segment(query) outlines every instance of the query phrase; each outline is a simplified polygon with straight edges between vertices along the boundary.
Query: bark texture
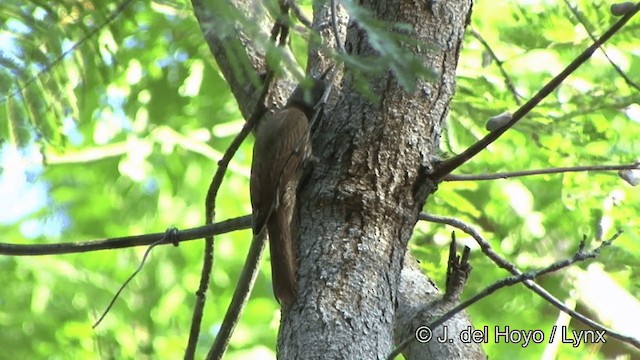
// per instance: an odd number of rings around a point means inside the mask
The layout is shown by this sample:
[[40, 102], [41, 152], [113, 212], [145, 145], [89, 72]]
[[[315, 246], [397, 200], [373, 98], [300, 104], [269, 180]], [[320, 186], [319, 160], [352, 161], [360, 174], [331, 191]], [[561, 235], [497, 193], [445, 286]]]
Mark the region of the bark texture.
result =
[[[426, 324], [448, 304], [442, 304], [437, 290], [415, 265], [404, 266], [407, 243], [427, 196], [436, 190], [436, 185], [427, 181], [427, 176], [435, 161], [441, 130], [455, 86], [455, 71], [461, 43], [471, 6], [471, 0], [431, 1], [381, 1], [364, 1], [362, 6], [372, 11], [376, 17], [387, 22], [411, 24], [420, 43], [430, 45], [411, 47], [438, 76], [432, 82], [421, 81], [413, 93], [404, 93], [391, 72], [371, 80], [371, 89], [380, 99], [374, 103], [354, 90], [354, 81], [348, 71], [338, 77], [336, 98], [329, 108], [330, 112], [313, 128], [313, 153], [317, 160], [299, 194], [298, 267], [298, 296], [291, 308], [284, 309], [278, 343], [278, 357], [285, 359], [312, 358], [363, 359], [385, 358], [399, 341], [413, 334], [417, 326]], [[430, 343], [412, 345], [404, 355], [411, 359], [446, 358], [483, 358], [482, 349], [476, 345]], [[225, 71], [225, 58], [229, 56], [221, 38], [206, 30], [204, 24], [211, 24], [216, 18], [194, 0], [194, 9], [210, 47], [231, 87], [242, 87], [230, 65]], [[347, 50], [353, 55], [376, 56], [366, 33], [355, 23], [348, 23], [342, 11], [338, 17], [338, 32]], [[314, 24], [321, 24], [317, 30], [330, 45], [335, 39], [331, 27], [330, 0], [314, 6]], [[330, 60], [316, 47], [310, 51], [309, 65], [313, 74], [323, 72]], [[245, 48], [253, 68], [259, 71], [263, 65], [260, 48], [248, 42]], [[459, 315], [446, 323], [450, 330], [471, 325], [465, 315]], [[242, 109], [246, 109], [252, 98], [239, 90], [234, 90]], [[243, 3], [232, 5], [239, 9], [256, 6]]]
[[[419, 42], [435, 46], [434, 50], [418, 46], [412, 48], [439, 77], [433, 82], [420, 82], [413, 94], [405, 93], [390, 73], [372, 80], [370, 89], [381, 98], [376, 104], [356, 92], [351, 78], [346, 73], [342, 85], [342, 92], [329, 117], [324, 119], [313, 136], [314, 154], [319, 160], [313, 170], [309, 184], [301, 193], [299, 253], [299, 299], [284, 317], [279, 341], [281, 358], [385, 358], [394, 347], [394, 330], [398, 300], [397, 292], [407, 244], [427, 195], [435, 190], [435, 184], [427, 183], [426, 176], [434, 162], [442, 124], [448, 112], [448, 105], [454, 90], [455, 73], [460, 45], [470, 7], [470, 1], [439, 2], [430, 10], [425, 2], [395, 1], [381, 1], [364, 4], [377, 18], [390, 23], [408, 23], [413, 25]], [[367, 34], [355, 23], [348, 27], [345, 48], [354, 55], [375, 56], [376, 52], [368, 41]]]

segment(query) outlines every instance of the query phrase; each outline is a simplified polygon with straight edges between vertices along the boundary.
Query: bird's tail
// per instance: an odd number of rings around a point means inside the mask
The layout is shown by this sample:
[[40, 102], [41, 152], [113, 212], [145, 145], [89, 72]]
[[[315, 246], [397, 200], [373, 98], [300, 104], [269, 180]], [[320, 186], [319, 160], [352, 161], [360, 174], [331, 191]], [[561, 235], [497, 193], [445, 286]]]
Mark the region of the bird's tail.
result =
[[267, 225], [269, 236], [272, 276], [272, 283], [275, 296], [282, 305], [291, 305], [296, 295], [296, 262], [295, 251], [291, 231], [291, 227], [289, 211], [281, 206], [270, 218]]

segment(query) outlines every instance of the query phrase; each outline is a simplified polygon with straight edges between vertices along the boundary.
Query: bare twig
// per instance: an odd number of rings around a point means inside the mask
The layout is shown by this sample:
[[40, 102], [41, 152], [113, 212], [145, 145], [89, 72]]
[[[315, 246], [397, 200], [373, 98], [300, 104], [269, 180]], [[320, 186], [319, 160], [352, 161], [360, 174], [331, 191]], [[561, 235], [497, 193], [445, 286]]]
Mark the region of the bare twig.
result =
[[493, 50], [486, 40], [476, 30], [472, 28], [471, 33], [484, 47], [496, 64], [505, 81], [505, 85], [512, 95], [517, 105], [521, 105], [521, 97], [518, 93], [509, 75], [506, 71], [503, 65], [504, 63], [497, 55]]
[[173, 243], [177, 246], [174, 239], [178, 229], [173, 228], [166, 231], [164, 236], [159, 240], [151, 244], [145, 252], [141, 261], [137, 268], [134, 271], [120, 287], [102, 314], [94, 324], [94, 325], [91, 327], [95, 329], [101, 322], [110, 310], [117, 299], [121, 293], [124, 289], [130, 282], [142, 269], [152, 249], [156, 246], [162, 243]]
[[[252, 115], [225, 153], [224, 157], [218, 164], [218, 168], [213, 178], [205, 200], [206, 216], [207, 223], [213, 222], [215, 215], [215, 201], [229, 162], [241, 144], [257, 122], [266, 112], [264, 102], [274, 75], [274, 70], [269, 70], [263, 85], [263, 89], [256, 107]], [[192, 321], [188, 347], [185, 353], [185, 360], [192, 360], [195, 353], [206, 295], [213, 262], [213, 236], [205, 239], [204, 261], [201, 276], [200, 286], [197, 293], [197, 300]], [[224, 318], [227, 323], [222, 325], [229, 330], [218, 334], [209, 355], [215, 354], [220, 357], [224, 354], [230, 337], [245, 302], [231, 303], [229, 309], [230, 316]], [[279, 39], [278, 46], [285, 46], [289, 29], [284, 19], [278, 19], [271, 30], [271, 41], [275, 43]], [[286, 16], [289, 10], [286, 1], [279, 1], [281, 16]], [[253, 281], [245, 284], [244, 296], [248, 296], [253, 285]], [[232, 311], [234, 305], [239, 307]]]
[[[218, 163], [218, 167], [210, 185], [205, 201], [206, 217], [206, 223], [209, 224], [214, 221], [215, 209], [215, 200], [230, 161], [233, 156], [259, 119], [263, 116], [266, 111], [264, 103], [274, 73], [270, 71], [265, 80], [263, 89], [258, 101], [255, 109], [252, 115], [227, 149], [223, 157]], [[185, 360], [192, 360], [194, 356], [202, 318], [202, 313], [206, 299], [206, 292], [209, 284], [210, 274], [213, 264], [213, 236], [208, 236], [205, 240], [204, 258], [200, 284], [196, 294], [196, 304], [194, 308], [190, 333], [187, 348], [185, 351]]]
[[[230, 161], [242, 142], [248, 135], [259, 118], [263, 116], [266, 110], [264, 103], [273, 74], [271, 71], [265, 81], [263, 90], [259, 101], [255, 111], [231, 144], [218, 164], [218, 167], [210, 185], [205, 202], [206, 214], [206, 223], [210, 224], [214, 221], [215, 207], [215, 200]], [[185, 353], [185, 360], [189, 360], [193, 359], [199, 333], [202, 316], [202, 312], [206, 298], [206, 291], [208, 287], [210, 277], [210, 273], [213, 265], [213, 253], [214, 249], [212, 236], [205, 238], [205, 244], [204, 259], [199, 289], [196, 293], [196, 303], [192, 320], [192, 324], [187, 349]]]
[[565, 167], [529, 170], [488, 174], [479, 174], [463, 175], [449, 174], [441, 181], [447, 181], [451, 182], [456, 181], [470, 181], [491, 180], [538, 175], [574, 172], [599, 171], [608, 171], [631, 170], [640, 168], [640, 164], [638, 163], [627, 165], [601, 165], [585, 166]]
[[585, 50], [559, 74], [551, 80], [528, 101], [517, 110], [508, 124], [490, 133], [471, 146], [462, 153], [456, 156], [444, 161], [438, 165], [430, 176], [431, 180], [438, 182], [457, 168], [464, 164], [497, 139], [505, 132], [526, 115], [542, 101], [582, 64], [589, 59], [592, 54], [604, 43], [608, 40], [626, 24], [640, 9], [640, 2], [633, 9], [619, 20], [597, 40]]
[[[487, 241], [471, 226], [458, 219], [421, 213], [419, 218], [422, 220], [449, 225], [459, 229], [473, 237], [480, 246], [483, 253], [493, 261], [497, 265], [514, 275], [523, 274], [515, 265], [503, 258], [495, 252]], [[640, 340], [632, 337], [621, 334], [600, 324], [589, 318], [573, 310], [566, 307], [563, 302], [558, 299], [532, 280], [525, 280], [524, 285], [560, 310], [568, 314], [573, 318], [594, 329], [607, 332], [608, 336], [630, 344], [640, 349]], [[620, 231], [611, 238], [610, 242], [619, 236]]]
[[[629, 86], [635, 88], [636, 90], [640, 90], [640, 85], [637, 84], [611, 59], [604, 48], [600, 48], [600, 50], [613, 68], [623, 79]], [[595, 41], [595, 37], [587, 23], [586, 19], [584, 17], [576, 7], [571, 4], [568, 0], [564, 0], [565, 4], [583, 27], [592, 41]]]

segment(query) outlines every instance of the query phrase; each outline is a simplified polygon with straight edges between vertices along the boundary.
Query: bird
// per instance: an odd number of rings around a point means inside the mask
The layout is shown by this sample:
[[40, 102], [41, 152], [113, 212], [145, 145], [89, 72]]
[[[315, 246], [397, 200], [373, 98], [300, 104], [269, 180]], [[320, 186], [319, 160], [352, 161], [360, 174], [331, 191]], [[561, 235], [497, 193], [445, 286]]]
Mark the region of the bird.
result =
[[259, 123], [255, 133], [250, 183], [250, 193], [252, 208], [252, 228], [254, 236], [260, 236], [265, 229], [268, 233], [271, 262], [273, 292], [280, 305], [291, 305], [296, 295], [296, 277], [297, 263], [294, 228], [296, 228], [294, 211], [296, 207], [297, 190], [305, 162], [312, 157], [309, 123], [314, 111], [314, 106], [321, 100], [326, 88], [325, 80], [313, 79], [311, 86], [298, 85], [283, 108], [276, 111]]

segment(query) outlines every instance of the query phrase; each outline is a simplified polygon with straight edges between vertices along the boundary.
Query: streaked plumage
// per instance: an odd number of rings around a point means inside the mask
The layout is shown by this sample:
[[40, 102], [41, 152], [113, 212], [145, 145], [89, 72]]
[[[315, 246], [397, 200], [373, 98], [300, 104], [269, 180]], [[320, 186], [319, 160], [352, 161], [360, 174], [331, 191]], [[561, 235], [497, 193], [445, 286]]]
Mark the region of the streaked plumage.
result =
[[253, 211], [253, 231], [255, 236], [266, 229], [269, 235], [273, 288], [275, 296], [281, 304], [291, 305], [296, 294], [296, 271], [297, 263], [295, 237], [291, 230], [298, 227], [293, 223], [295, 219], [296, 194], [305, 159], [312, 154], [309, 139], [309, 118], [313, 111], [313, 105], [318, 102], [324, 91], [324, 82], [318, 81], [305, 99], [302, 87], [296, 90], [285, 108], [277, 111], [264, 120], [257, 128], [253, 154], [253, 161], [251, 171], [251, 199]]

